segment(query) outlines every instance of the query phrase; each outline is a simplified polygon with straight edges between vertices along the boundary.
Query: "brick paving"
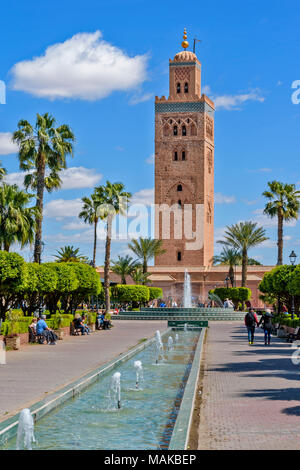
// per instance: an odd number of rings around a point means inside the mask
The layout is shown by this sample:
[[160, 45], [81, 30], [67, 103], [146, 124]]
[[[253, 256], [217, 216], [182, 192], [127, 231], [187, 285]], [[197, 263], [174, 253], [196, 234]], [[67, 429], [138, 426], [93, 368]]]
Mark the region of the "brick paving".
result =
[[28, 406], [39, 399], [45, 398], [48, 394], [80, 377], [91, 370], [104, 364], [133, 347], [142, 339], [152, 337], [157, 329], [164, 331], [167, 327], [167, 321], [128, 321], [115, 321], [112, 329], [108, 331], [103, 330], [93, 333], [89, 336], [70, 336], [59, 342], [55, 346], [41, 345], [28, 345], [17, 351], [7, 351], [7, 365], [0, 365], [0, 421], [4, 420], [17, 410]]
[[204, 356], [205, 364], [203, 383], [203, 397], [201, 405], [198, 448], [204, 450], [248, 449], [253, 450], [300, 449], [300, 365], [294, 365], [291, 360], [291, 355], [294, 350], [291, 345], [280, 339], [273, 337], [271, 347], [264, 346], [262, 329], [257, 329], [254, 346], [248, 346], [245, 327], [237, 322], [210, 322]]

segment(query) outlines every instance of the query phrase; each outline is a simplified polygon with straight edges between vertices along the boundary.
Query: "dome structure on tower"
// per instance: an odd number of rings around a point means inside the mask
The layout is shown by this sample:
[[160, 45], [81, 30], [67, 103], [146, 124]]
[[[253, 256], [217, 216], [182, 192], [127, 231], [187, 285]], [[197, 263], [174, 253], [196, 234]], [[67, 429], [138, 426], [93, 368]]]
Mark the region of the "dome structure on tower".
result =
[[195, 61], [197, 60], [197, 56], [193, 52], [186, 50], [182, 50], [184, 51], [179, 52], [175, 55], [174, 60], [176, 62], [186, 62]]

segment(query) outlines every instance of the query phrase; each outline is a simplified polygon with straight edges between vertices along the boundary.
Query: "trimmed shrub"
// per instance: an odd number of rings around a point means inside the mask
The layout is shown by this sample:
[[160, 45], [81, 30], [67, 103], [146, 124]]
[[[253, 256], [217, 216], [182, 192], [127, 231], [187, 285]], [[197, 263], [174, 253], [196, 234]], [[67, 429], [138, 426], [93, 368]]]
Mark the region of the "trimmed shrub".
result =
[[163, 297], [163, 292], [162, 288], [154, 287], [149, 287], [150, 292], [150, 296], [149, 300], [151, 300], [158, 299]]
[[150, 291], [149, 287], [141, 285], [116, 285], [111, 288], [113, 298], [117, 299], [120, 302], [130, 302], [139, 304], [148, 302], [150, 298]]

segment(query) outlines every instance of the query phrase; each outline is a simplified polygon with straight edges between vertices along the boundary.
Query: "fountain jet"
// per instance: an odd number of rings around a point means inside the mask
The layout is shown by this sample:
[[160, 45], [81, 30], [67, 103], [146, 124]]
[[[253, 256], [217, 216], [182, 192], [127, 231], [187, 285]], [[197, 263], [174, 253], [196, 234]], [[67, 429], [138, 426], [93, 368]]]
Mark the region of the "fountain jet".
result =
[[117, 408], [120, 409], [121, 407], [121, 388], [120, 381], [121, 375], [119, 372], [115, 372], [112, 377], [111, 379], [110, 390], [112, 396], [112, 400], [117, 401]]
[[17, 450], [21, 450], [23, 447], [28, 450], [32, 450], [32, 442], [35, 442], [34, 431], [34, 423], [33, 418], [28, 408], [21, 410], [19, 417], [19, 421], [17, 433]]
[[142, 362], [140, 361], [134, 361], [134, 367], [136, 371], [136, 387], [138, 390], [139, 386], [140, 379], [143, 379], [143, 371]]
[[157, 330], [155, 334], [156, 350], [156, 365], [159, 361], [160, 356], [163, 360], [164, 355], [163, 354], [163, 344], [161, 339], [161, 335], [159, 330]]

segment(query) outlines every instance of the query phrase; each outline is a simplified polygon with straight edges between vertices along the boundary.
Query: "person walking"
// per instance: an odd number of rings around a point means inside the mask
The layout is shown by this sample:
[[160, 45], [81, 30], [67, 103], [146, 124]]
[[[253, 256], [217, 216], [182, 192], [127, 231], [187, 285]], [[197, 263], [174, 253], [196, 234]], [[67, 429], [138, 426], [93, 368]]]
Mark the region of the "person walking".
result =
[[255, 326], [259, 324], [256, 313], [255, 312], [253, 308], [250, 308], [246, 315], [244, 319], [245, 325], [247, 328], [248, 333], [248, 337], [249, 345], [253, 345], [254, 341]]
[[270, 345], [271, 332], [272, 326], [272, 317], [273, 317], [269, 309], [266, 309], [265, 313], [262, 316], [259, 322], [259, 327], [261, 324], [264, 331], [264, 335], [265, 345]]

